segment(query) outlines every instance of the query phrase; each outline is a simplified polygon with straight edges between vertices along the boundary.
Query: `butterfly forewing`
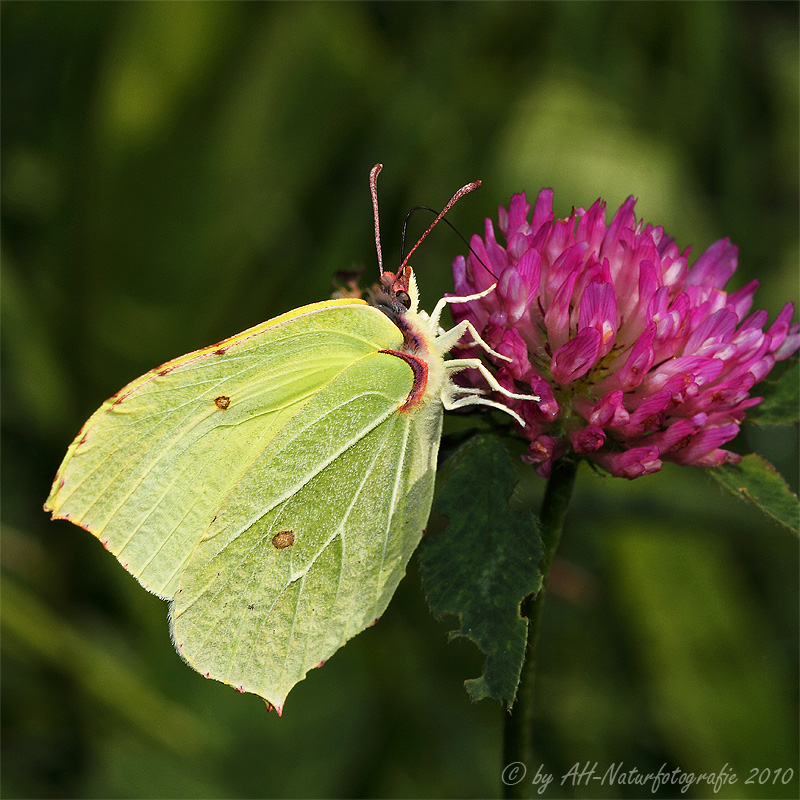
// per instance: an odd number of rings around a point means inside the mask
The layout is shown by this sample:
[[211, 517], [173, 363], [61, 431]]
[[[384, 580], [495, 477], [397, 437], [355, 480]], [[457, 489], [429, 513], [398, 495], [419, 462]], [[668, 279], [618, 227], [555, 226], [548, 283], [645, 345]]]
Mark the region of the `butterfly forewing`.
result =
[[302, 308], [217, 344], [168, 363], [138, 379], [105, 403], [86, 424], [67, 452], [46, 505], [56, 518], [68, 519], [92, 532], [145, 587], [165, 598], [175, 595], [181, 574], [205, 530], [234, 487], [245, 478], [273, 438], [330, 382], [352, 363], [380, 349], [398, 346], [403, 341], [400, 332], [383, 314], [360, 302], [335, 301]]

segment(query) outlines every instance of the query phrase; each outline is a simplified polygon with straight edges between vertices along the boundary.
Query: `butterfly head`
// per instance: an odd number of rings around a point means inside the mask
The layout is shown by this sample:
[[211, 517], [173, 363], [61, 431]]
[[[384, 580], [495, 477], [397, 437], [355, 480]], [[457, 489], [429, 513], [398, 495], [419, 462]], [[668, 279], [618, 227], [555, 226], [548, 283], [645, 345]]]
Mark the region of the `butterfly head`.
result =
[[388, 271], [381, 272], [380, 287], [374, 294], [371, 303], [391, 316], [404, 315], [408, 312], [416, 313], [418, 308], [418, 290], [416, 280], [412, 268], [407, 264], [403, 264], [396, 273]]

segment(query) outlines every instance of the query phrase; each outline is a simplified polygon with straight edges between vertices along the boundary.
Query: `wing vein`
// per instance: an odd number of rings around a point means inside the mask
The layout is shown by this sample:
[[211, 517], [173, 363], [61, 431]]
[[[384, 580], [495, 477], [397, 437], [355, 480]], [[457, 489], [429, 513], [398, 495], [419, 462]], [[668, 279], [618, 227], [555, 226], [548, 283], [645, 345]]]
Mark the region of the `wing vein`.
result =
[[377, 571], [378, 581], [376, 588], [375, 607], [379, 607], [380, 595], [382, 584], [380, 577], [383, 572], [384, 565], [386, 561], [386, 555], [392, 520], [395, 514], [399, 499], [401, 482], [408, 450], [407, 446], [410, 429], [410, 418], [406, 418], [408, 419], [404, 427], [403, 444], [402, 448], [403, 456], [399, 461], [396, 471], [389, 510], [386, 517], [386, 525], [383, 537], [383, 548], [381, 556], [381, 562], [379, 570]]

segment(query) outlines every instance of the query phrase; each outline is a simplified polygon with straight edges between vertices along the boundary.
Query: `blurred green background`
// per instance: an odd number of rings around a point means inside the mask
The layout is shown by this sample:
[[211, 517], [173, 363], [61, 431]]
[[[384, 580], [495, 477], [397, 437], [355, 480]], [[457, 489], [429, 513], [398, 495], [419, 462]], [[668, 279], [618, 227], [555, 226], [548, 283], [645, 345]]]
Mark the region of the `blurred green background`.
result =
[[[376, 160], [385, 163], [380, 188], [385, 260], [396, 263], [402, 216], [414, 204], [441, 206], [458, 186], [480, 177], [485, 187], [460, 203], [449, 219], [468, 235], [516, 191], [553, 187], [558, 214], [605, 196], [613, 210], [630, 192], [638, 197], [637, 213], [699, 252], [724, 235], [741, 246], [734, 288], [761, 277], [755, 305], [774, 314], [798, 292], [798, 5], [793, 3], [49, 3], [17, 2], [2, 5], [2, 591], [2, 796], [7, 797], [490, 797], [499, 794], [501, 709], [488, 700], [472, 706], [460, 683], [480, 671], [478, 651], [466, 641], [446, 642], [447, 624], [428, 617], [415, 561], [385, 617], [292, 691], [281, 720], [254, 697], [202, 679], [179, 660], [168, 638], [165, 603], [145, 593], [91, 536], [64, 522], [50, 523], [41, 508], [59, 461], [84, 419], [122, 385], [157, 364], [302, 304], [326, 298], [333, 271], [375, 264], [367, 174]], [[581, 472], [545, 614], [540, 650], [534, 763], [556, 776], [547, 797], [643, 797], [642, 787], [558, 784], [575, 762], [708, 773], [729, 766], [740, 778], [718, 797], [798, 797], [798, 549], [796, 539], [747, 506], [727, 498], [704, 472], [667, 465], [661, 474], [628, 483]], [[444, 227], [427, 240], [414, 261], [426, 308], [451, 285], [450, 261], [464, 246]], [[759, 450], [797, 484], [797, 430], [742, 435], [741, 450]], [[712, 797], [706, 785], [682, 796]], [[655, 796], [681, 796], [675, 787]]]

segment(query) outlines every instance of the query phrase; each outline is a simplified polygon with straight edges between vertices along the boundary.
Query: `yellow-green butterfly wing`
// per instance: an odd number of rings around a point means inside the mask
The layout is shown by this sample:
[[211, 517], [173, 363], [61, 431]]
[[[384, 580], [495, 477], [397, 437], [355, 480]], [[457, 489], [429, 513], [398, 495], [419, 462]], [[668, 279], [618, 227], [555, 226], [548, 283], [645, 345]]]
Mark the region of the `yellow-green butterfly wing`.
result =
[[403, 412], [417, 378], [408, 362], [389, 352], [403, 346], [403, 333], [384, 313], [358, 300], [336, 300], [304, 307], [212, 346], [171, 361], [128, 385], [93, 414], [68, 450], [44, 508], [91, 531], [146, 588], [172, 601], [172, 635], [184, 659], [201, 673], [258, 694], [280, 710], [290, 687], [383, 612], [421, 535], [430, 507], [442, 409], [441, 403], [425, 403]]

